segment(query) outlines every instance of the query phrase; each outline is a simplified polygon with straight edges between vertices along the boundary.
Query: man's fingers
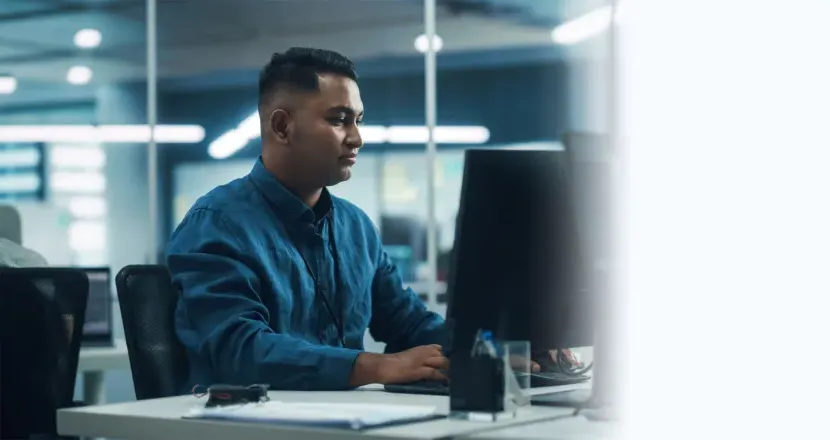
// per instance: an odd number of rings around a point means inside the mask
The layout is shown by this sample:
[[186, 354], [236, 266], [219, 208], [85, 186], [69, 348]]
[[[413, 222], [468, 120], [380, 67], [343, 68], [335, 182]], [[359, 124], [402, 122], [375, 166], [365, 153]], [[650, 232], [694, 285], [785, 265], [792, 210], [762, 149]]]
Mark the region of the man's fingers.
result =
[[[563, 349], [561, 355], [571, 366], [581, 367], [582, 365], [581, 361], [577, 357], [572, 350], [568, 349]], [[560, 359], [559, 360], [559, 355], [558, 350], [550, 350], [549, 352], [552, 360], [558, 363]]]
[[541, 367], [537, 362], [533, 361], [531, 361], [531, 372], [536, 373], [540, 372], [541, 371]]
[[420, 375], [423, 379], [427, 380], [438, 381], [448, 381], [448, 377], [441, 371], [437, 369], [428, 367], [423, 367], [420, 371]]
[[424, 365], [428, 367], [440, 369], [445, 369], [445, 370], [449, 369], [449, 360], [442, 356], [436, 356], [428, 358], [424, 361]]

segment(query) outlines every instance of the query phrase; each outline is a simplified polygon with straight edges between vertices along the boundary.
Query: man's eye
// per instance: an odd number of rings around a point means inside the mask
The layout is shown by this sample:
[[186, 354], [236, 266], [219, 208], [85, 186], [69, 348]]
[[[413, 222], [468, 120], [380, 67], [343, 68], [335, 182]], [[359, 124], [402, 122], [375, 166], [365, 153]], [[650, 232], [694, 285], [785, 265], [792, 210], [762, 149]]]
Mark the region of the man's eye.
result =
[[357, 120], [356, 123], [358, 125], [363, 125], [364, 121], [361, 119], [362, 120]]
[[328, 121], [334, 125], [343, 125], [347, 122], [345, 118], [332, 118]]

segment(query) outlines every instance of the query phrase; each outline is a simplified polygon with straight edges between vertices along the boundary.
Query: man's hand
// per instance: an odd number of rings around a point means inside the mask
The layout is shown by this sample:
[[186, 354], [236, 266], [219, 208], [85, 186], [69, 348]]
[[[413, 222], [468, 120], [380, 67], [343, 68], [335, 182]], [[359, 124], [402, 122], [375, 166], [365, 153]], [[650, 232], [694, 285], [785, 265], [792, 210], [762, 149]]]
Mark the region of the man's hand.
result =
[[[570, 349], [562, 349], [561, 357], [566, 361], [566, 367], [573, 367], [580, 368], [584, 365], [582, 363]], [[550, 350], [550, 355], [554, 362], [559, 362], [559, 355], [557, 350]]]
[[421, 380], [447, 380], [445, 373], [449, 367], [449, 361], [443, 356], [440, 345], [429, 345], [416, 347], [399, 353], [391, 354], [385, 354], [361, 353], [356, 360], [352, 375], [352, 385], [359, 386], [371, 383], [390, 384], [411, 382]]

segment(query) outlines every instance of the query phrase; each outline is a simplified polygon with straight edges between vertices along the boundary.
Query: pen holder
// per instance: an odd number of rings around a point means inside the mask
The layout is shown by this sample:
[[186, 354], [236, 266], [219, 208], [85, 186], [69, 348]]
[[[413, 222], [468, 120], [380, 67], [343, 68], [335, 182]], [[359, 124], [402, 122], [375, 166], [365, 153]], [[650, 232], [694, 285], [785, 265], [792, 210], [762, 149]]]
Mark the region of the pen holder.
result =
[[468, 353], [458, 354], [451, 357], [450, 382], [450, 417], [471, 420], [495, 421], [507, 417], [515, 417], [520, 408], [529, 405], [529, 399], [524, 390], [530, 386], [530, 344], [526, 341], [516, 341], [500, 342], [490, 341], [495, 353]]

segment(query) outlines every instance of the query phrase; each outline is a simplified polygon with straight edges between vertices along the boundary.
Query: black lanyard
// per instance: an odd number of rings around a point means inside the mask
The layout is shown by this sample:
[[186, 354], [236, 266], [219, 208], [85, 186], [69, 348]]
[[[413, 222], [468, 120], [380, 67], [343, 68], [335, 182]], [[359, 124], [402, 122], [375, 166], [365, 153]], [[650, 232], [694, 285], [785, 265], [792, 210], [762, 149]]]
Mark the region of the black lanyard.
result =
[[[314, 282], [315, 296], [320, 296], [325, 307], [336, 327], [340, 344], [344, 348], [346, 348], [343, 324], [343, 321], [337, 318], [334, 311], [325, 295], [322, 291], [318, 278], [306, 259], [300, 247], [294, 241], [292, 237], [292, 230], [283, 223], [284, 228], [286, 231], [290, 241], [303, 261], [309, 274]], [[330, 249], [334, 261], [335, 295], [340, 285], [339, 261], [334, 238], [334, 224], [332, 219], [333, 213], [330, 211], [327, 217], [329, 229], [328, 233]], [[279, 212], [275, 204], [266, 197], [269, 204], [275, 212]], [[260, 188], [249, 175], [249, 179], [258, 190]], [[316, 236], [316, 230], [314, 224], [308, 225], [313, 229]]]
[[[339, 341], [342, 347], [346, 347], [343, 324], [342, 320], [338, 319], [322, 288], [318, 278], [308, 262], [299, 246], [291, 241], [303, 261], [309, 274], [314, 282], [315, 294], [320, 297], [329, 315], [335, 324], [338, 335]], [[338, 257], [336, 247], [334, 240], [334, 224], [332, 219], [332, 215], [331, 211], [327, 217], [328, 223], [328, 234], [330, 250], [334, 261], [334, 267], [335, 289], [334, 294], [337, 295], [337, 291], [340, 283]]]

